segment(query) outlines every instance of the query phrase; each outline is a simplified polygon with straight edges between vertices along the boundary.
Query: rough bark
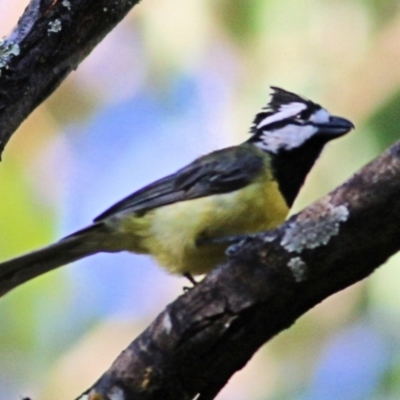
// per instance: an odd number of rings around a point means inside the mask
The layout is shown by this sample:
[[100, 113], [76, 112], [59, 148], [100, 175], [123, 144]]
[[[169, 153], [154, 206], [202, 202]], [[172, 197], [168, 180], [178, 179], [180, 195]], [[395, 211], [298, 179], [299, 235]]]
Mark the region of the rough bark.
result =
[[229, 258], [226, 263], [210, 273], [201, 283], [169, 305], [143, 333], [121, 354], [110, 368], [83, 396], [91, 399], [146, 400], [213, 399], [235, 371], [243, 367], [261, 345], [292, 324], [304, 313], [327, 297], [368, 276], [400, 248], [400, 142], [337, 189], [292, 218], [276, 230], [251, 237], [241, 239], [230, 247]]
[[54, 91], [71, 71], [77, 68], [79, 64], [105, 36], [129, 11], [140, 0], [32, 0], [19, 20], [17, 26], [9, 37], [0, 41], [0, 154], [13, 133], [28, 115], [45, 99]]

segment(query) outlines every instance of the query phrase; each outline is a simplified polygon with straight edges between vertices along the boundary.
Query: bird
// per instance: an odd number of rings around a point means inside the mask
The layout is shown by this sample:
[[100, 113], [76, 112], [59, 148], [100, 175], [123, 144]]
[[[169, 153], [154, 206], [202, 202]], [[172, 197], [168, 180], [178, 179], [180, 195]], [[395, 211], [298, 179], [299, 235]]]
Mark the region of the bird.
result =
[[227, 244], [217, 239], [230, 236], [252, 234], [273, 229], [285, 221], [292, 205], [309, 172], [327, 143], [349, 132], [354, 126], [349, 120], [331, 114], [318, 104], [304, 97], [271, 85], [272, 92], [269, 102], [256, 115], [250, 128], [249, 137], [243, 144], [214, 151], [198, 158], [183, 168], [136, 191], [115, 204], [94, 219], [92, 224], [48, 246], [4, 262], [0, 263], [0, 295], [39, 275], [94, 254], [104, 252], [111, 253], [125, 251], [153, 256], [156, 262], [170, 273], [186, 276], [195, 284], [193, 276], [207, 273], [224, 260]]

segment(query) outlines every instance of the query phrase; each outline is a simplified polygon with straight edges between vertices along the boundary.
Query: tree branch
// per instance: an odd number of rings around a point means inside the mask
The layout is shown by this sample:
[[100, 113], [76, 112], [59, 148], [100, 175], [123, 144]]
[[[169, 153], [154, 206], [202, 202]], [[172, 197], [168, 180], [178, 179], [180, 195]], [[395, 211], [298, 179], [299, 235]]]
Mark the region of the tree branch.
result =
[[76, 69], [79, 64], [105, 36], [129, 11], [139, 0], [31, 0], [17, 26], [8, 38], [0, 41], [0, 156], [12, 134], [29, 114], [54, 91], [72, 70]]
[[115, 399], [123, 400], [190, 399], [206, 400], [214, 398], [234, 372], [242, 368], [261, 345], [292, 324], [304, 313], [330, 295], [341, 290], [366, 277], [400, 248], [400, 142], [337, 189], [292, 218], [276, 230], [240, 240], [229, 249], [230, 257], [224, 264], [210, 273], [201, 283], [169, 305], [156, 319], [116, 360], [110, 368], [82, 397], [92, 400]]

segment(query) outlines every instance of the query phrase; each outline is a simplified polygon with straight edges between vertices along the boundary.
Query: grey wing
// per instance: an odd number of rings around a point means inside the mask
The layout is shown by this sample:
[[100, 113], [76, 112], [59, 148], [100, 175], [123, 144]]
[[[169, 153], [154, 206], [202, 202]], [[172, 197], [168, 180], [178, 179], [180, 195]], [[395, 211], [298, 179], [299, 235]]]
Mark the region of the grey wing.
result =
[[96, 218], [93, 222], [97, 222], [119, 212], [127, 210], [134, 212], [144, 212], [159, 207], [181, 201], [202, 197], [213, 194], [225, 193], [237, 190], [251, 182], [263, 167], [264, 163], [261, 155], [245, 147], [239, 146], [216, 151], [200, 158], [173, 174], [154, 182], [135, 192], [112, 206]]

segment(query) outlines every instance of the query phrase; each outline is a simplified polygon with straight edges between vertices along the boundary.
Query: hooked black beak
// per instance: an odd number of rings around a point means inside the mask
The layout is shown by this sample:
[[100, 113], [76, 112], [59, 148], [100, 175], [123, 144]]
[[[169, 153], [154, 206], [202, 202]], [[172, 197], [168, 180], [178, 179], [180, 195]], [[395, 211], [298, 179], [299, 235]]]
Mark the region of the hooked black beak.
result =
[[324, 123], [316, 124], [318, 128], [320, 134], [325, 134], [337, 136], [340, 136], [345, 134], [355, 127], [352, 122], [344, 118], [335, 116], [331, 116], [328, 122]]

